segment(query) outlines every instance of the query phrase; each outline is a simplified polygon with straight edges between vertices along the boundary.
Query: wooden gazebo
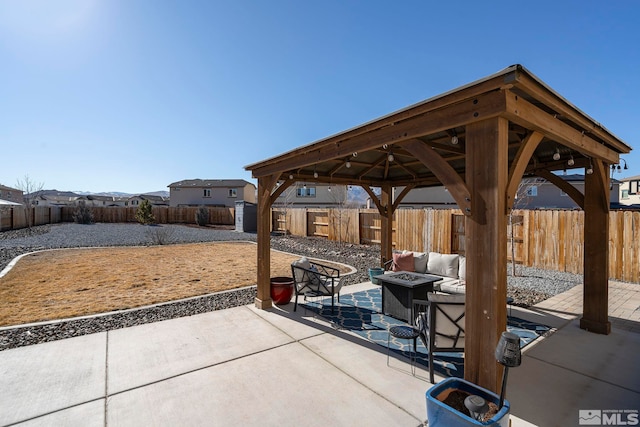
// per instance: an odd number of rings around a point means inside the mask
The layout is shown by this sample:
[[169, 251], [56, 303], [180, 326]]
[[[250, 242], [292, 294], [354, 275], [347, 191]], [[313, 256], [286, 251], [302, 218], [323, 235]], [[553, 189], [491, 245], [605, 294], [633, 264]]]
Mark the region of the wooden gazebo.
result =
[[[608, 318], [608, 266], [609, 166], [619, 163], [619, 155], [631, 151], [630, 147], [551, 89], [521, 65], [515, 65], [493, 75], [349, 130], [246, 167], [258, 181], [258, 262], [256, 307], [270, 308], [270, 208], [278, 196], [288, 187], [298, 181], [362, 186], [370, 195], [382, 217], [381, 262], [392, 257], [392, 217], [399, 202], [412, 188], [445, 185], [465, 216], [465, 244], [467, 263], [465, 379], [495, 391], [499, 390], [502, 368], [495, 360], [494, 351], [501, 333], [506, 329], [507, 253], [507, 217], [521, 179], [526, 176], [540, 176], [558, 186], [584, 210], [584, 307], [580, 327], [589, 331], [604, 334], [611, 333]], [[551, 172], [571, 168], [585, 168], [584, 194]], [[403, 191], [392, 201], [392, 187], [404, 187]], [[381, 187], [381, 196], [376, 196], [370, 187]]]

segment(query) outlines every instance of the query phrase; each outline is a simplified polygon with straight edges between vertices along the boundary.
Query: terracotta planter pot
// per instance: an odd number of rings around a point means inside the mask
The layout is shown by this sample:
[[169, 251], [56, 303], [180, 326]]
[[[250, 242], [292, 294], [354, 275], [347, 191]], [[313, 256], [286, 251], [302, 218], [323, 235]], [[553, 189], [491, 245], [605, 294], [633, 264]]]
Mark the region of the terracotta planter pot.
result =
[[274, 277], [270, 279], [271, 288], [270, 286], [270, 293], [272, 301], [277, 305], [284, 305], [289, 303], [293, 295], [293, 290], [294, 282], [292, 278], [288, 277]]

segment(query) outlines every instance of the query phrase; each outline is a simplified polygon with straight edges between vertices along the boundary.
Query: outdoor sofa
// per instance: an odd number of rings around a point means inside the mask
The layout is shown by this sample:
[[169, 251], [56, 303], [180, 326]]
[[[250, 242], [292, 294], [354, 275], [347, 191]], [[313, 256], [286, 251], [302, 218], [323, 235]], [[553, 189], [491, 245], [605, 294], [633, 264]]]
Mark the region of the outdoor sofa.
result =
[[445, 293], [454, 294], [464, 294], [466, 289], [466, 260], [465, 256], [456, 254], [444, 254], [436, 252], [425, 252], [405, 251], [393, 251], [393, 259], [385, 263], [385, 273], [397, 271], [406, 271], [441, 276], [442, 280], [434, 283], [434, 289]]

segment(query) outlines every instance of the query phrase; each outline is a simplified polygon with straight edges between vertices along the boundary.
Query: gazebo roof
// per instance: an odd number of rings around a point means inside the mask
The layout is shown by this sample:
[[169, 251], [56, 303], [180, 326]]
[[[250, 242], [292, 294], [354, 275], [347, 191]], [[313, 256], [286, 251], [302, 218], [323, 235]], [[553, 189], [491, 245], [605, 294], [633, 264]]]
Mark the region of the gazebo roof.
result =
[[[524, 176], [533, 175], [540, 170], [552, 171], [589, 166], [592, 158], [601, 160], [607, 164], [619, 163], [619, 154], [629, 152], [631, 148], [596, 121], [570, 103], [521, 65], [513, 65], [495, 74], [356, 127], [246, 167], [256, 177], [279, 175], [284, 180], [348, 184], [377, 187], [382, 185], [424, 187], [444, 184], [433, 171], [443, 165], [433, 164], [428, 166], [414, 155], [416, 146], [428, 146], [460, 176], [465, 177], [465, 126], [471, 123], [499, 116], [509, 120], [509, 165], [515, 160], [524, 141], [535, 131], [543, 136], [523, 172]], [[571, 158], [574, 165], [567, 165]]]

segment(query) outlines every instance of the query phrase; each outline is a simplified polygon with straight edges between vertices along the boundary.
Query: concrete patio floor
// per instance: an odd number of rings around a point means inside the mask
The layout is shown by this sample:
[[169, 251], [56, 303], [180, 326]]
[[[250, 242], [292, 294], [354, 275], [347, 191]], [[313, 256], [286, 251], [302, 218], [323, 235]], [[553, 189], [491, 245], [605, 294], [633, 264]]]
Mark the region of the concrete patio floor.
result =
[[[406, 360], [394, 358], [386, 367], [386, 349], [347, 331], [337, 330], [313, 312], [288, 305], [263, 311], [245, 306], [0, 352], [0, 425], [30, 426], [164, 426], [304, 425], [309, 426], [419, 426], [426, 421], [425, 392], [431, 387], [426, 370], [419, 368], [413, 377]], [[578, 426], [578, 410], [640, 410], [639, 320], [625, 319], [625, 329], [613, 322], [613, 333], [605, 337], [580, 330], [574, 312], [579, 294], [571, 289], [528, 311], [514, 307], [512, 315], [556, 327], [557, 332], [526, 347], [521, 367], [510, 369], [507, 396], [512, 406], [512, 426]], [[626, 305], [640, 316], [640, 285], [630, 285], [634, 288], [624, 292]], [[373, 286], [369, 283], [346, 287], [343, 292], [355, 292]]]

